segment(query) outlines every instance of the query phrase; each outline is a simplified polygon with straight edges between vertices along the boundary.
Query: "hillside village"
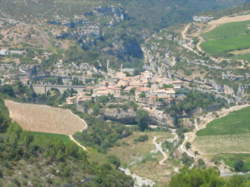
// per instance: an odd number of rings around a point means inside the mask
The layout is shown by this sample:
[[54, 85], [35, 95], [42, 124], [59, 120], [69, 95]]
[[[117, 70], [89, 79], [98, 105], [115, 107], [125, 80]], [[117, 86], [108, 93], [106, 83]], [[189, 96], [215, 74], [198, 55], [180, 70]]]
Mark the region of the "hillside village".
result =
[[[0, 186], [55, 186], [136, 187], [160, 187], [208, 186], [212, 184], [219, 187], [227, 187], [246, 186], [242, 183], [250, 184], [249, 114], [250, 90], [250, 47], [249, 43], [250, 3], [241, 6], [248, 6], [247, 13], [236, 8], [227, 12], [226, 8], [248, 0], [210, 0], [206, 1], [190, 0], [132, 0], [128, 1], [120, 0], [51, 0], [47, 1], [37, 0], [0, 0]], [[235, 54], [226, 52], [224, 56], [211, 55], [201, 46], [205, 41], [204, 32], [217, 27], [210, 24], [222, 19], [235, 19], [233, 12], [243, 14], [249, 22], [240, 33], [246, 34], [247, 50], [239, 48], [241, 52], [246, 52], [248, 60], [233, 58]], [[231, 29], [225, 29], [221, 36], [228, 35], [237, 41], [236, 34], [231, 35]], [[213, 11], [224, 7], [223, 13]]]
[[106, 78], [106, 79], [97, 84], [93, 86], [86, 87], [83, 92], [78, 93], [75, 96], [67, 98], [67, 104], [71, 104], [76, 103], [83, 101], [90, 100], [93, 98], [101, 96], [113, 95], [116, 98], [130, 99], [133, 98], [136, 102], [140, 103], [145, 106], [156, 106], [159, 100], [163, 100], [167, 103], [173, 100], [176, 96], [176, 90], [180, 89], [184, 83], [182, 81], [174, 80], [169, 79], [161, 76], [155, 75], [148, 71], [145, 71], [138, 75], [134, 76], [128, 76], [125, 72], [120, 71], [115, 73], [109, 73]]

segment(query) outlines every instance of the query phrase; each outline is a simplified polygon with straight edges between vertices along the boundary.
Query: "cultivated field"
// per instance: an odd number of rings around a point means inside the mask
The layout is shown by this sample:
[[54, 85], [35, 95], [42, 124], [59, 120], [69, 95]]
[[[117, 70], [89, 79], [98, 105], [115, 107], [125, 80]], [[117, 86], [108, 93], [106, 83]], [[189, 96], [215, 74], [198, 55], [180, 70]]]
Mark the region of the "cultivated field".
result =
[[[211, 55], [216, 56], [225, 56], [229, 57], [235, 55], [233, 56], [237, 56], [238, 53], [241, 56], [245, 54], [249, 54], [250, 42], [250, 21], [246, 21], [244, 22], [237, 22], [229, 23], [219, 26], [213, 30], [202, 35], [205, 40], [206, 41], [201, 44], [202, 49]], [[240, 51], [243, 50], [243, 52]]]
[[208, 29], [210, 30], [206, 30], [206, 32], [210, 31], [219, 26], [227, 23], [241, 22], [248, 21], [250, 20], [250, 15], [239, 15], [241, 16], [236, 16], [232, 17], [226, 16], [219, 19], [210, 21], [208, 24], [210, 28]]
[[250, 107], [246, 107], [248, 108], [244, 108], [238, 111], [232, 112], [228, 115], [224, 117], [217, 119], [208, 124], [206, 128], [201, 130], [196, 134], [199, 136], [207, 136], [222, 135], [226, 135], [245, 134], [250, 133]]
[[201, 130], [197, 132], [197, 137], [192, 145], [194, 150], [196, 150], [202, 155], [209, 158], [215, 158], [220, 160], [224, 160], [227, 165], [232, 166], [235, 162], [239, 160], [239, 155], [241, 155], [242, 159], [246, 161], [245, 167], [250, 169], [250, 145], [249, 147], [250, 139], [250, 107], [242, 109], [238, 111], [232, 112], [228, 115], [219, 119], [217, 119], [208, 124], [206, 128]]
[[250, 155], [250, 145], [249, 147], [250, 139], [250, 135], [248, 132], [247, 134], [229, 135], [206, 136], [198, 136], [193, 145], [201, 153], [205, 155], [214, 155], [222, 153], [249, 153]]
[[6, 99], [5, 104], [8, 108], [10, 112], [10, 117], [15, 121], [20, 124], [23, 129], [28, 131], [41, 132], [60, 134], [69, 135], [73, 134], [76, 132], [83, 130], [87, 127], [86, 123], [80, 118], [72, 113], [71, 111], [63, 109], [42, 105], [29, 104], [19, 103], [8, 100]]

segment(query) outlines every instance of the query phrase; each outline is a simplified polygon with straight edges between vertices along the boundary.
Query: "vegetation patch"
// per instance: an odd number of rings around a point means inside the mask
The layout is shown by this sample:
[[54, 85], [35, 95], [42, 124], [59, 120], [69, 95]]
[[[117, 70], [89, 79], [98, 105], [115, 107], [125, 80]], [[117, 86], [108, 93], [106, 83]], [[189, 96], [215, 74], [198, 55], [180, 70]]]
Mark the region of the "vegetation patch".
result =
[[213, 157], [215, 161], [221, 160], [232, 168], [236, 171], [250, 171], [250, 151], [249, 147], [250, 137], [250, 125], [249, 121], [250, 117], [250, 107], [246, 107], [238, 111], [232, 112], [226, 116], [215, 120], [208, 124], [206, 128], [198, 131], [197, 135], [198, 135], [193, 145], [199, 152], [205, 155]]
[[102, 163], [94, 163], [93, 161], [89, 161], [87, 154], [74, 143], [65, 135], [32, 132], [24, 131], [18, 124], [13, 123], [9, 120], [8, 111], [0, 97], [0, 125], [1, 129], [0, 136], [0, 186], [26, 186], [30, 185], [35, 186], [60, 186], [64, 185], [75, 186], [81, 186], [81, 181], [87, 179], [89, 180], [86, 186], [133, 186], [133, 182], [131, 178], [127, 176], [118, 170], [119, 160], [114, 157], [104, 158]]
[[250, 133], [250, 107], [248, 107], [238, 111], [232, 112], [228, 115], [222, 118], [215, 120], [208, 124], [206, 128], [201, 130], [196, 134], [199, 136], [219, 135], [229, 135], [246, 133]]
[[249, 24], [250, 26], [250, 21], [243, 21], [245, 22], [241, 22], [227, 23], [218, 27], [207, 33], [203, 34], [203, 36], [206, 41], [201, 44], [202, 49], [211, 55], [216, 56], [223, 56], [241, 59], [250, 60], [249, 57], [249, 53], [241, 54], [237, 54], [233, 52], [236, 51], [240, 52], [239, 51], [243, 50], [245, 51], [250, 48], [250, 31]]
[[[174, 165], [171, 160], [168, 160], [166, 165], [159, 165], [159, 162], [162, 158], [162, 154], [156, 151], [155, 145], [153, 144], [153, 140], [154, 136], [156, 136], [163, 141], [171, 137], [172, 135], [166, 132], [162, 131], [161, 132], [155, 131], [147, 131], [143, 132], [135, 131], [132, 135], [118, 141], [118, 143], [108, 151], [109, 154], [114, 155], [119, 158], [123, 167], [127, 167], [133, 172], [140, 176], [148, 178], [158, 182], [158, 184], [165, 184], [169, 179], [168, 175], [173, 171]], [[135, 141], [139, 139], [143, 139], [145, 141]]]

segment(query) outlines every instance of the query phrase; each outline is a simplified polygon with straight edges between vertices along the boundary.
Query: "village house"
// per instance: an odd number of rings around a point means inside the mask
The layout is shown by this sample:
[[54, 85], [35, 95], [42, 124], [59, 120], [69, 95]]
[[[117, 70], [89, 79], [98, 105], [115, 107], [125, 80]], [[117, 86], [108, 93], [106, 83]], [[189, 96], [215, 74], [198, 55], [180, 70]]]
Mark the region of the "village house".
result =
[[[112, 95], [117, 98], [124, 98], [129, 99], [133, 98], [144, 106], [151, 106], [149, 107], [156, 106], [162, 103], [158, 101], [161, 99], [167, 102], [172, 101], [176, 96], [176, 89], [181, 89], [183, 82], [181, 81], [174, 81], [167, 78], [158, 76], [159, 75], [154, 75], [148, 71], [144, 71], [140, 75], [132, 76], [128, 76], [123, 72], [117, 72], [112, 74], [104, 80], [98, 84], [94, 86], [90, 87], [86, 87], [83, 92], [79, 93], [74, 97], [67, 98], [67, 103], [71, 103], [90, 100], [96, 97]], [[131, 92], [132, 89], [135, 92]]]
[[0, 52], [0, 56], [5, 56], [9, 54], [9, 51], [6, 49], [1, 49]]

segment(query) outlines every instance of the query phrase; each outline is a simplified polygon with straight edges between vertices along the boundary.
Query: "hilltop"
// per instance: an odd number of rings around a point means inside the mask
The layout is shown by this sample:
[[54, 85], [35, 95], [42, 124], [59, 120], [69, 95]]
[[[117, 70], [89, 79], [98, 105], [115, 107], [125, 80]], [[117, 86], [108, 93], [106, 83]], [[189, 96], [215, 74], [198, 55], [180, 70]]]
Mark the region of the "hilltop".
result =
[[[29, 44], [27, 41], [28, 37], [32, 42], [38, 44], [31, 46], [40, 51], [40, 45], [46, 45], [46, 53], [51, 52], [60, 59], [64, 61], [74, 60], [78, 63], [82, 63], [82, 60], [97, 67], [105, 68], [107, 61], [114, 67], [119, 67], [121, 63], [126, 66], [141, 69], [143, 65], [143, 54], [141, 48], [141, 43], [154, 32], [164, 27], [183, 22], [190, 21], [193, 15], [206, 10], [226, 8], [246, 2], [246, 0], [228, 1], [226, 2], [222, 0], [218, 1], [213, 0], [207, 1], [190, 0], [187, 2], [183, 0], [177, 1], [169, 0], [165, 1], [157, 0], [138, 1], [134, 0], [130, 1], [98, 0], [87, 0], [83, 1], [77, 0], [51, 0], [53, 1], [41, 0], [36, 1], [30, 0], [11, 0], [7, 1], [1, 0], [0, 3], [1, 17], [3, 25], [12, 25], [11, 29], [8, 34], [12, 38], [14, 34], [15, 29], [19, 30], [21, 24], [27, 34], [25, 38], [18, 41], [14, 38], [11, 40], [5, 42], [9, 44], [12, 40], [17, 44], [26, 44], [25, 46], [21, 45], [10, 45], [9, 48], [18, 48], [22, 50], [28, 50]], [[67, 50], [71, 45], [80, 47], [82, 49], [72, 51], [71, 49]], [[23, 64], [25, 61], [32, 62], [31, 58], [27, 54], [26, 59], [19, 59]], [[62, 58], [61, 54], [67, 52], [70, 54], [67, 58]], [[65, 52], [57, 48], [63, 46], [67, 46]], [[73, 41], [73, 44], [61, 44], [67, 41]], [[53, 50], [47, 51], [48, 47]], [[31, 27], [31, 30], [25, 30]], [[6, 46], [2, 45], [0, 46], [6, 48]], [[6, 32], [1, 34], [5, 35]]]

